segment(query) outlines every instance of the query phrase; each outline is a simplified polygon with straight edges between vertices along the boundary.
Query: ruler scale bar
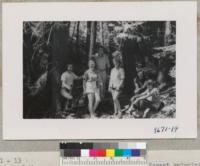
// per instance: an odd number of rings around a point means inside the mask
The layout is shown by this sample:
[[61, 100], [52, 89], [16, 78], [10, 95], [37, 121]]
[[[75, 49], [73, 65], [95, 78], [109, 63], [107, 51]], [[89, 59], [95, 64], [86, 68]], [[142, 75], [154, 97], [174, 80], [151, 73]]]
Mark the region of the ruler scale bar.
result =
[[106, 157], [102, 158], [93, 158], [87, 157], [89, 158], [61, 158], [60, 160], [60, 164], [62, 164], [62, 166], [79, 165], [94, 165], [92, 166], [99, 165], [120, 165], [118, 166], [127, 165], [132, 165], [132, 166], [136, 165], [145, 166], [147, 165], [147, 161], [142, 157], [136, 158], [130, 158], [126, 157], [122, 158], [110, 158]]

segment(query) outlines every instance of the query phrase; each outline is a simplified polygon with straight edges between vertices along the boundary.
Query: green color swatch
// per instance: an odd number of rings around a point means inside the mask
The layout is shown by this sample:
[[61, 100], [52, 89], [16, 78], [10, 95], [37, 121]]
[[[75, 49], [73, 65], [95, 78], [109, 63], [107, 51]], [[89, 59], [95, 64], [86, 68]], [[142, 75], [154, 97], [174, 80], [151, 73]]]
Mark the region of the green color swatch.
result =
[[123, 156], [123, 150], [121, 149], [115, 149], [115, 156]]

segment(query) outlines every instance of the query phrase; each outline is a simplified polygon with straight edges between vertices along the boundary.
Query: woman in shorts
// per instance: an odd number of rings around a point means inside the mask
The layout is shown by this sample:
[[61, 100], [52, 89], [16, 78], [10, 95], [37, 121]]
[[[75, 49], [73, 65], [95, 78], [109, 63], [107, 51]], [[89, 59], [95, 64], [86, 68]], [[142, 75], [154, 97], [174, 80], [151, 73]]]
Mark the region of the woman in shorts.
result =
[[95, 116], [95, 112], [100, 102], [100, 88], [101, 84], [100, 77], [99, 77], [97, 72], [96, 69], [95, 61], [91, 59], [90, 59], [88, 63], [89, 68], [84, 74], [84, 78], [83, 85], [84, 93], [87, 94], [88, 100], [88, 107], [90, 114], [91, 118], [94, 118]]

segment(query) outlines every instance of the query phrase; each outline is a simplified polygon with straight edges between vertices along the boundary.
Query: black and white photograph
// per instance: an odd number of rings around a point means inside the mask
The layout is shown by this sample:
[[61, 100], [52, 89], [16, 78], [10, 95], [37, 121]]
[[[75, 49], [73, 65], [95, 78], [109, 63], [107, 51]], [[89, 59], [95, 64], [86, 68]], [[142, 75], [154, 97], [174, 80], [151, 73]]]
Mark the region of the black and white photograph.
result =
[[141, 139], [195, 138], [197, 134], [197, 47], [196, 2], [116, 2], [58, 3], [41, 4], [35, 3], [24, 3], [8, 4], [3, 6], [2, 60], [3, 66], [2, 88], [3, 100], [3, 136], [4, 140], [65, 139]]
[[176, 21], [52, 21], [23, 21], [23, 119], [88, 119], [92, 118], [103, 119], [160, 118], [176, 118]]

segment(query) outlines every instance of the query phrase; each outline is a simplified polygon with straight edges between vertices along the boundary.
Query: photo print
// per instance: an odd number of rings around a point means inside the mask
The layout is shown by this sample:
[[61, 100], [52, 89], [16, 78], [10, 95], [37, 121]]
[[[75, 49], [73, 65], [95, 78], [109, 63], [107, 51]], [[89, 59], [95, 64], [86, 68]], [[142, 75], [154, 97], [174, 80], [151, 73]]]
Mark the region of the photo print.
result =
[[61, 21], [23, 21], [23, 119], [89, 119], [93, 118], [102, 119], [161, 118], [176, 118], [176, 112], [176, 21]]

